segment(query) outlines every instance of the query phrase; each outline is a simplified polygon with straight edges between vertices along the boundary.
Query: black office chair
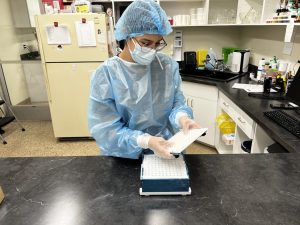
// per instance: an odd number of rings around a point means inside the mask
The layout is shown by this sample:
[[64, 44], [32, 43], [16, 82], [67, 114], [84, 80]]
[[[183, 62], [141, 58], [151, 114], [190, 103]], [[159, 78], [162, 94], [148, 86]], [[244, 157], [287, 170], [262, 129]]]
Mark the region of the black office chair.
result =
[[[8, 104], [6, 104], [5, 100], [3, 100], [0, 96], [0, 110], [2, 114], [2, 116], [0, 116], [0, 137], [2, 140], [3, 144], [7, 144], [7, 143], [2, 134], [6, 132], [1, 128], [3, 127], [15, 120], [16, 120], [17, 124], [18, 124], [22, 131], [25, 131], [25, 129], [21, 124]], [[10, 111], [13, 116], [7, 116], [3, 109], [2, 108], [3, 105], [5, 105], [9, 111]]]

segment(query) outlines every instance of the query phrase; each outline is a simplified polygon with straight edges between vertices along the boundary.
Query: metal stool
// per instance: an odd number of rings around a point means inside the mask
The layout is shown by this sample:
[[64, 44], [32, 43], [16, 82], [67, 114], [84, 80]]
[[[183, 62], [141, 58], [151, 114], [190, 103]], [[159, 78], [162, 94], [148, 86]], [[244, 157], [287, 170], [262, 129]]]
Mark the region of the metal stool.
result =
[[6, 103], [3, 99], [0, 99], [0, 106], [5, 104], [6, 106], [13, 116], [7, 116], [1, 106], [0, 109], [1, 113], [2, 111], [3, 117], [0, 117], [0, 137], [2, 140], [3, 144], [7, 144], [7, 143], [4, 138], [2, 134], [4, 133], [4, 130], [2, 130], [2, 126], [3, 127], [8, 124], [15, 120], [17, 120], [16, 121], [18, 125], [21, 129], [23, 131], [25, 131], [25, 129], [21, 124], [20, 122], [16, 117], [14, 113], [10, 107]]

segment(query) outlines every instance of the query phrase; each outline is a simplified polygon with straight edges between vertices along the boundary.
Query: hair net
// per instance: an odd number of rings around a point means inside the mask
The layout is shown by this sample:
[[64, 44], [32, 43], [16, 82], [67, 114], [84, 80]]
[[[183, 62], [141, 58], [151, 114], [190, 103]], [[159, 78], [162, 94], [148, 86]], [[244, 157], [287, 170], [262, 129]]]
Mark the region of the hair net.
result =
[[118, 41], [127, 39], [132, 37], [141, 36], [145, 34], [157, 34], [163, 36], [167, 35], [173, 31], [168, 20], [165, 12], [157, 3], [152, 0], [136, 0], [130, 4], [124, 12], [121, 17], [116, 24], [115, 37]]

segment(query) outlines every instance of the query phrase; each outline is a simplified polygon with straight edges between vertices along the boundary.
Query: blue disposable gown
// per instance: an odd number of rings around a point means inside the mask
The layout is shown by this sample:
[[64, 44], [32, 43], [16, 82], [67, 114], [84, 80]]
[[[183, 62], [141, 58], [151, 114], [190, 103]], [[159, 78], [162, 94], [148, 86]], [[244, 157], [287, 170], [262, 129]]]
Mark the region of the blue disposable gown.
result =
[[146, 133], [155, 136], [160, 136], [166, 139], [170, 138], [176, 130], [180, 128], [175, 121], [177, 112], [186, 112], [191, 118], [193, 117], [191, 108], [185, 105], [185, 99], [180, 89], [181, 81], [177, 62], [163, 54], [157, 53], [164, 69], [162, 70], [157, 59], [147, 66], [125, 61], [116, 56], [105, 61], [94, 73], [91, 80], [88, 116], [89, 128], [92, 135], [101, 149], [103, 155], [138, 159], [143, 150], [137, 143], [137, 137]]

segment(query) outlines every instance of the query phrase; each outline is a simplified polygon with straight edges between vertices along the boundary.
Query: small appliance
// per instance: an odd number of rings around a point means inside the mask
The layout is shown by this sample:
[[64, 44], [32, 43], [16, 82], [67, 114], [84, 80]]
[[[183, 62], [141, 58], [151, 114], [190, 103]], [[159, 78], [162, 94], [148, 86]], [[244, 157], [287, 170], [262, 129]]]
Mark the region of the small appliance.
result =
[[231, 66], [231, 71], [234, 72], [239, 73], [248, 72], [248, 68], [250, 56], [250, 51], [248, 50], [236, 50], [232, 53]]
[[185, 71], [194, 71], [196, 68], [197, 67], [196, 52], [190, 51], [186, 52], [184, 52], [184, 66], [183, 66]]

